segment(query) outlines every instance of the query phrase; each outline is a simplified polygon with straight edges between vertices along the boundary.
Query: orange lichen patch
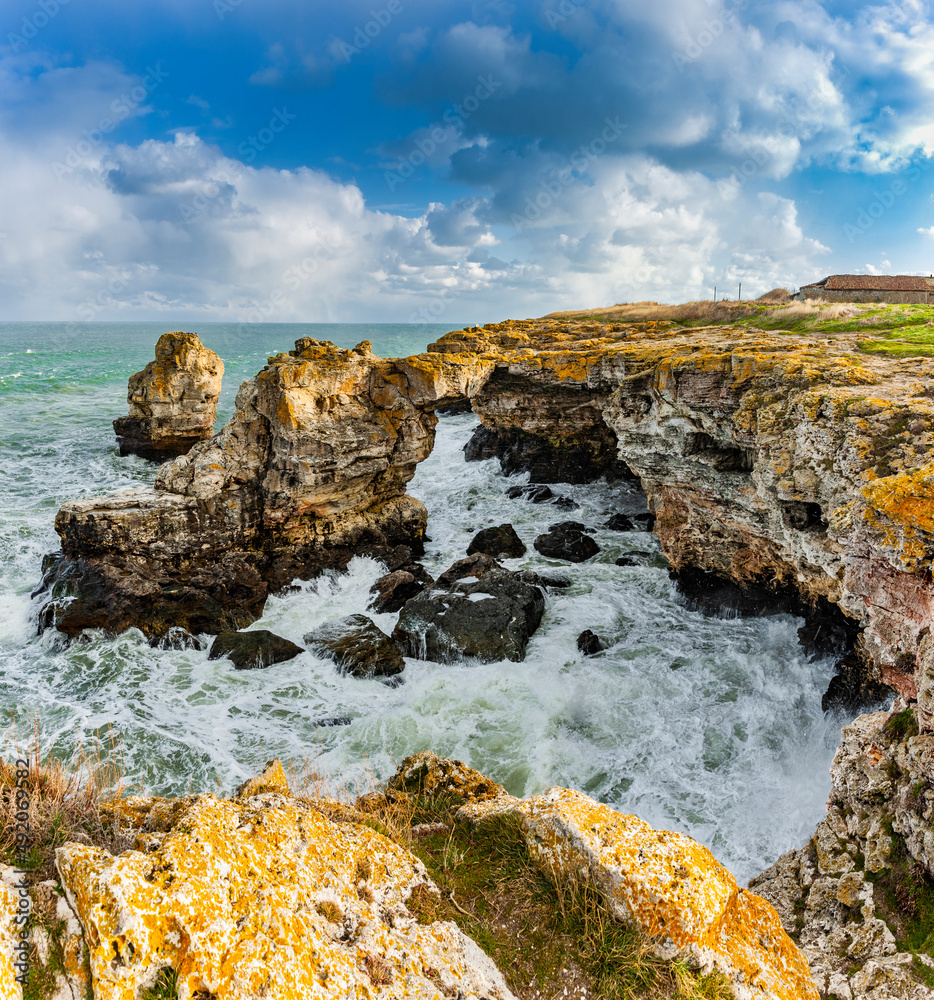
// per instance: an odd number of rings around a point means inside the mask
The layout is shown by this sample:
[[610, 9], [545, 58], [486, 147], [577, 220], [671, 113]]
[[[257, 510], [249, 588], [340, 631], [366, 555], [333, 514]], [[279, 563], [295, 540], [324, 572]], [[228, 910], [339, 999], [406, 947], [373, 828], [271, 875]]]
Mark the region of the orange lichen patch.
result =
[[22, 989], [16, 979], [17, 971], [15, 966], [16, 954], [15, 950], [19, 935], [19, 925], [15, 922], [18, 911], [18, 894], [4, 881], [0, 880], [0, 997], [4, 1000], [18, 1000], [22, 995]]
[[[148, 851], [128, 851], [116, 857], [94, 847], [68, 843], [57, 852], [57, 865], [69, 900], [85, 930], [96, 1000], [130, 1000], [166, 966], [177, 971], [182, 996], [207, 991], [220, 1000], [244, 1000], [257, 996], [278, 1000], [350, 996], [364, 998], [442, 997], [444, 991], [509, 1000], [510, 995], [497, 969], [452, 923], [418, 924], [404, 904], [419, 884], [434, 889], [420, 860], [371, 829], [348, 823], [335, 823], [306, 803], [273, 793], [230, 802], [207, 794], [190, 801], [167, 834], [152, 840]], [[379, 956], [378, 970], [365, 962], [365, 955]], [[344, 916], [339, 926], [327, 917], [337, 912]]]
[[267, 763], [262, 773], [249, 779], [240, 786], [237, 792], [238, 798], [246, 798], [266, 792], [275, 792], [287, 796], [291, 795], [287, 777], [280, 759], [276, 758]]
[[488, 801], [505, 795], [505, 788], [461, 761], [441, 758], [431, 751], [423, 751], [405, 758], [395, 774], [387, 783], [387, 789], [429, 796], [450, 796], [467, 802]]
[[519, 817], [529, 850], [543, 867], [561, 881], [590, 880], [602, 893], [620, 919], [634, 924], [653, 942], [653, 951], [665, 958], [685, 957], [705, 970], [716, 968], [731, 979], [737, 1000], [816, 1000], [818, 995], [805, 958], [783, 930], [777, 914], [765, 900], [739, 888], [731, 874], [706, 849], [682, 834], [656, 830], [636, 817], [622, 814], [575, 791], [554, 787], [543, 794], [519, 801], [507, 796], [462, 807], [458, 815], [477, 822], [496, 814], [510, 813]]
[[912, 572], [929, 567], [934, 551], [934, 462], [917, 471], [876, 478], [863, 488], [862, 492], [869, 505], [863, 513], [864, 522], [881, 540], [883, 546], [894, 551], [903, 567]]

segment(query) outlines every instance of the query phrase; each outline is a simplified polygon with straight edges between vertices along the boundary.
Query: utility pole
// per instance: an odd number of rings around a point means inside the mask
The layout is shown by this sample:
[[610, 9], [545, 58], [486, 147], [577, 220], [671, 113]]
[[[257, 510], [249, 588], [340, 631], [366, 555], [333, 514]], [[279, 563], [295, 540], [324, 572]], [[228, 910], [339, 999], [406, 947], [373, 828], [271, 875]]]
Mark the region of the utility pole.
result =
[[713, 300], [715, 304], [717, 301], [717, 286], [715, 286], [714, 289], [714, 298]]
[[742, 288], [742, 284], [740, 281], [739, 283], [738, 299], [740, 302], [742, 297], [741, 294]]

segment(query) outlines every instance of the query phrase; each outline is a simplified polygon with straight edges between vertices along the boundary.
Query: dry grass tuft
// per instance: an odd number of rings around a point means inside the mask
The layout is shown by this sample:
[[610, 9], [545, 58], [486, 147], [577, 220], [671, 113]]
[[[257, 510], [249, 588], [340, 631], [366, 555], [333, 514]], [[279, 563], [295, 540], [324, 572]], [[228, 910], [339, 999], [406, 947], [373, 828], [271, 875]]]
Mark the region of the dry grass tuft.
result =
[[[123, 783], [123, 768], [113, 745], [89, 753], [80, 745], [76, 747], [71, 761], [43, 757], [39, 727], [37, 722], [25, 749], [12, 740], [5, 759], [0, 760], [0, 859], [9, 864], [24, 867], [31, 883], [57, 877], [54, 866], [55, 849], [68, 841], [92, 843], [118, 853], [130, 845], [119, 829], [114, 819], [105, 815], [100, 806], [106, 799], [120, 796], [126, 789]], [[26, 792], [30, 844], [24, 856], [19, 855], [16, 842], [17, 787], [17, 760], [26, 760], [28, 775], [22, 784]]]
[[791, 292], [784, 288], [775, 288], [758, 297], [755, 301], [759, 303], [770, 304], [790, 302], [791, 298]]
[[670, 322], [695, 326], [710, 326], [734, 323], [757, 313], [755, 305], [749, 302], [724, 300], [720, 301], [701, 300], [675, 305], [660, 304], [653, 301], [619, 304], [607, 308], [549, 314], [545, 319], [580, 319], [591, 318], [623, 323]]

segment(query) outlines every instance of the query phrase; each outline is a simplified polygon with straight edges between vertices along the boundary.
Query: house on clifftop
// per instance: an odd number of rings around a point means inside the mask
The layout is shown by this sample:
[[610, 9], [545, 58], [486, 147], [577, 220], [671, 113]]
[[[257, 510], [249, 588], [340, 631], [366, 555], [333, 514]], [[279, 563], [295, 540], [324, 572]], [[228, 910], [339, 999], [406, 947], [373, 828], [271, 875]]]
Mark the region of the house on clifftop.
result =
[[797, 296], [800, 300], [819, 299], [832, 302], [873, 302], [934, 304], [934, 277], [871, 275], [832, 275], [812, 284], [801, 286]]

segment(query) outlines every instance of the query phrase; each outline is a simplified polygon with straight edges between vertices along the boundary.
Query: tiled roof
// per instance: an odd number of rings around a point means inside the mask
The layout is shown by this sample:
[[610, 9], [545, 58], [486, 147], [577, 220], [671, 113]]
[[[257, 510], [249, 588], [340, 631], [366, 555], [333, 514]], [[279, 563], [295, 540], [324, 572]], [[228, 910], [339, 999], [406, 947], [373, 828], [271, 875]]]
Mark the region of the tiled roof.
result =
[[934, 292], [934, 278], [899, 275], [894, 276], [884, 275], [832, 275], [818, 282], [803, 287], [807, 288], [822, 287], [828, 290], [903, 291], [917, 291]]

